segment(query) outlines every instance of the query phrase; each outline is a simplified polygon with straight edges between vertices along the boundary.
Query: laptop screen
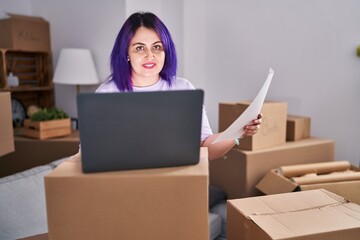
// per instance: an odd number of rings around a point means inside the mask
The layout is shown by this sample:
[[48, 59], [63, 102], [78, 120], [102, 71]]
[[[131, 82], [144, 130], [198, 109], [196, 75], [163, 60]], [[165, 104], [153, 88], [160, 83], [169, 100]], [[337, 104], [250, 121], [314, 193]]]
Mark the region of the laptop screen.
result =
[[77, 98], [82, 160], [83, 172], [96, 172], [136, 169], [179, 166], [199, 163], [199, 157], [203, 98], [203, 90], [179, 90], [176, 91], [140, 92], [118, 93], [91, 93], [79, 94]]

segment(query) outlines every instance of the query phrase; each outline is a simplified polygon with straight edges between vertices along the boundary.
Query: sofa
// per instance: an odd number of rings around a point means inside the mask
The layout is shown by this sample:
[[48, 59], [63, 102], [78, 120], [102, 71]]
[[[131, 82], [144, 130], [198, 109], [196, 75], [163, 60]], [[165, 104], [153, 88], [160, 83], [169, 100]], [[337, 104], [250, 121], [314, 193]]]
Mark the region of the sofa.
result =
[[[44, 184], [44, 177], [60, 164], [69, 158], [63, 158], [44, 165], [35, 167], [0, 179], [0, 240], [11, 240], [28, 237], [48, 232], [47, 224], [46, 206]], [[226, 204], [225, 197], [222, 191], [213, 187], [209, 187], [209, 204], [211, 207], [209, 213], [209, 218], [210, 240], [226, 240]]]

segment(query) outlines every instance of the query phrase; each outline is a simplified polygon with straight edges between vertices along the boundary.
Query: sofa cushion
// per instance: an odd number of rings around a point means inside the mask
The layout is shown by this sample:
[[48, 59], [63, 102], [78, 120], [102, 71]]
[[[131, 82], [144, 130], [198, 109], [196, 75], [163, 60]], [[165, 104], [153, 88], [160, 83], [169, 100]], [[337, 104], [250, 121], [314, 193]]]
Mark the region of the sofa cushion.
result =
[[209, 220], [210, 236], [210, 240], [213, 240], [221, 234], [221, 219], [219, 215], [213, 213], [209, 213]]
[[63, 159], [56, 160], [48, 164], [54, 169], [58, 166], [65, 161], [69, 159], [69, 157], [65, 157], [67, 158], [61, 158]]
[[4, 240], [11, 239], [11, 240], [47, 232], [46, 204], [45, 199], [44, 182], [43, 180], [45, 175], [52, 171], [52, 167], [48, 165], [49, 166], [41, 166], [30, 169], [20, 173], [5, 177], [0, 179], [0, 239]]

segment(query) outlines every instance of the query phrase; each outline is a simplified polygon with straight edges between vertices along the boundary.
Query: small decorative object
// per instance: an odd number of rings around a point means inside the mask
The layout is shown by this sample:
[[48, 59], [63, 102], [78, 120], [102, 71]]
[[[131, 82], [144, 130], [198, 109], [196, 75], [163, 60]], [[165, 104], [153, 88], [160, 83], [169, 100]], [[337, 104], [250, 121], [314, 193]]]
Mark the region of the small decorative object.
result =
[[54, 108], [48, 109], [44, 108], [46, 109], [41, 109], [37, 111], [31, 115], [31, 119], [24, 119], [24, 127], [22, 133], [25, 137], [26, 136], [43, 140], [44, 139], [65, 136], [71, 134], [71, 122], [69, 116], [65, 112], [60, 109]]
[[11, 101], [12, 113], [13, 127], [17, 128], [22, 126], [23, 124], [23, 122], [26, 117], [26, 111], [24, 106], [21, 101], [15, 98], [12, 98]]
[[357, 56], [360, 57], [360, 43], [357, 47]]
[[11, 71], [7, 77], [7, 82], [8, 86], [12, 87], [16, 87], [19, 86], [19, 78], [17, 76], [13, 75], [13, 74]]
[[30, 119], [31, 118], [33, 114], [41, 110], [37, 105], [30, 105], [27, 110], [27, 115]]

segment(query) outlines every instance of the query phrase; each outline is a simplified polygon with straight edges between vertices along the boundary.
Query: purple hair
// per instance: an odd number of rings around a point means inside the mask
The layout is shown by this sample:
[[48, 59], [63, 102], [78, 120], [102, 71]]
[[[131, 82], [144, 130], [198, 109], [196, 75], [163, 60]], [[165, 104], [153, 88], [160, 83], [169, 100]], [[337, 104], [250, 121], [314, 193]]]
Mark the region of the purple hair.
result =
[[155, 31], [159, 36], [163, 44], [165, 55], [165, 60], [164, 65], [160, 73], [160, 77], [166, 81], [170, 86], [176, 74], [177, 66], [177, 59], [175, 45], [167, 28], [163, 22], [154, 14], [149, 12], [138, 12], [131, 15], [124, 23], [117, 37], [111, 54], [110, 61], [111, 71], [110, 80], [114, 81], [117, 87], [121, 91], [133, 91], [131, 77], [132, 67], [127, 59], [128, 53], [128, 48], [131, 40], [138, 28], [142, 26]]

